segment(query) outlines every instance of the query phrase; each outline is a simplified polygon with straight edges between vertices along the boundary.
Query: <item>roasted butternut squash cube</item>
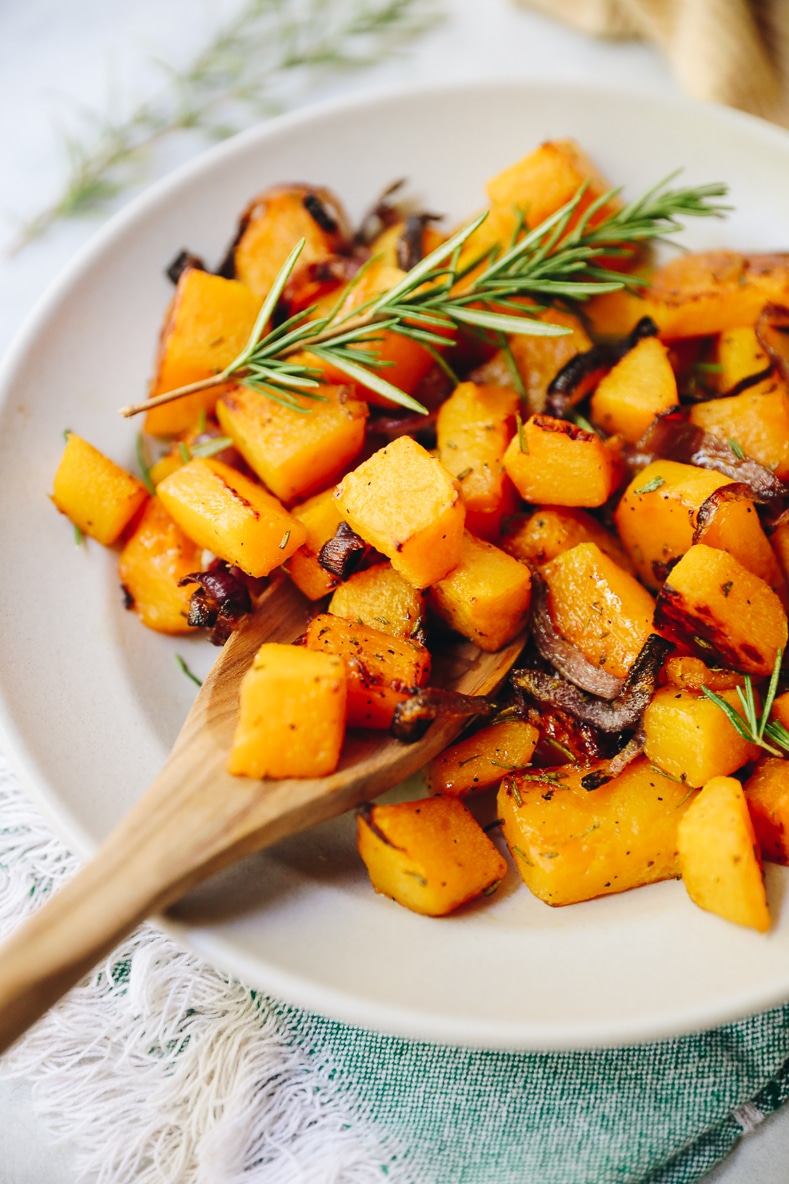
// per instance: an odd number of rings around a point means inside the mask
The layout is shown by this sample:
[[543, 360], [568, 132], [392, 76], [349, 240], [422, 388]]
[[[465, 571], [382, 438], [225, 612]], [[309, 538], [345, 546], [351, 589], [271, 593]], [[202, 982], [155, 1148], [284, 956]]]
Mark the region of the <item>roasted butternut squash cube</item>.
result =
[[297, 398], [304, 411], [298, 412], [275, 402], [247, 387], [237, 386], [222, 396], [217, 405], [217, 416], [221, 426], [252, 469], [276, 496], [286, 503], [303, 497], [335, 480], [358, 454], [364, 442], [367, 405], [353, 397], [354, 388], [347, 386], [322, 386], [314, 392], [325, 401]]
[[653, 629], [654, 600], [633, 576], [621, 568], [592, 541], [563, 552], [540, 570], [548, 587], [550, 615], [558, 632], [580, 650], [589, 662], [604, 669], [617, 678], [625, 677]]
[[484, 893], [491, 894], [506, 873], [506, 862], [489, 838], [463, 804], [455, 798], [435, 797], [416, 801], [385, 805], [371, 805], [359, 810], [357, 837], [359, 853], [366, 866], [374, 889], [415, 912], [431, 916], [446, 915], [468, 901]]
[[519, 400], [517, 393], [508, 387], [488, 386], [467, 382], [459, 385], [439, 409], [437, 420], [437, 442], [439, 459], [450, 474], [458, 481], [466, 508], [466, 527], [473, 535], [491, 540], [499, 534], [502, 514], [514, 512], [516, 501], [514, 488], [503, 470], [502, 461], [508, 444], [514, 433]]
[[509, 337], [507, 350], [498, 352], [475, 371], [473, 377], [477, 383], [509, 387], [516, 381], [511, 368], [514, 364], [526, 394], [528, 413], [541, 413], [545, 411], [548, 387], [562, 367], [578, 353], [591, 349], [592, 342], [579, 318], [573, 314], [560, 309], [550, 309], [535, 313], [535, 320], [569, 329], [565, 335], [543, 336], [520, 334]]
[[[664, 581], [674, 562], [686, 552], [692, 543], [701, 507], [714, 491], [731, 482], [721, 474], [669, 460], [658, 460], [649, 465], [631, 481], [615, 512], [615, 520], [622, 540], [642, 581], [649, 587], [656, 588]], [[781, 586], [781, 574], [752, 502], [745, 500], [727, 502], [719, 507], [707, 530], [705, 540], [709, 545], [727, 551], [773, 587]]]
[[645, 301], [647, 314], [656, 321], [663, 339], [719, 334], [740, 326], [754, 325], [765, 304], [771, 301], [786, 303], [789, 298], [789, 254], [744, 255], [730, 250], [682, 254], [656, 270]]
[[[574, 216], [575, 222], [593, 202], [613, 188], [575, 141], [567, 139], [547, 142], [491, 179], [486, 188], [501, 241], [507, 243], [515, 229], [517, 212], [522, 211], [526, 226], [535, 227], [573, 198], [582, 186], [586, 188]], [[592, 225], [608, 217], [622, 206], [619, 198], [613, 198], [592, 216]]]
[[291, 557], [288, 568], [290, 577], [303, 594], [312, 600], [320, 599], [331, 592], [339, 583], [338, 578], [327, 571], [318, 563], [318, 554], [323, 545], [333, 537], [341, 521], [332, 486], [302, 503], [291, 508], [291, 514], [306, 529], [306, 541]]
[[522, 498], [527, 502], [586, 507], [600, 506], [610, 497], [619, 483], [620, 469], [617, 455], [596, 435], [586, 431], [567, 421], [544, 415], [535, 415], [530, 418], [510, 443], [504, 457], [504, 467]]
[[262, 299], [267, 295], [292, 249], [303, 239], [304, 246], [297, 262], [297, 274], [328, 259], [345, 245], [347, 234], [347, 219], [337, 197], [328, 190], [305, 185], [275, 185], [252, 200], [242, 216], [239, 234], [233, 250], [233, 263], [237, 278]]
[[198, 544], [252, 576], [264, 576], [287, 560], [306, 540], [306, 528], [290, 515], [274, 496], [241, 473], [214, 459], [197, 457], [159, 483], [156, 491], [165, 508], [185, 533]]
[[661, 680], [668, 686], [698, 692], [705, 686], [711, 691], [718, 692], [733, 689], [744, 684], [744, 677], [737, 672], [721, 667], [710, 666], [697, 657], [686, 655], [672, 655], [665, 662], [661, 672]]
[[67, 516], [81, 531], [105, 545], [113, 544], [129, 524], [148, 496], [143, 484], [74, 432], [70, 432], [54, 479], [52, 500], [59, 511]]
[[591, 399], [591, 416], [609, 434], [618, 434], [633, 445], [638, 442], [655, 417], [676, 405], [678, 401], [677, 385], [666, 348], [655, 336], [641, 339], [600, 381]]
[[524, 562], [541, 566], [582, 542], [593, 542], [621, 568], [630, 571], [632, 566], [629, 556], [622, 546], [617, 536], [607, 530], [594, 518], [583, 510], [568, 507], [542, 506], [502, 537], [499, 544], [507, 553]]
[[717, 346], [717, 356], [720, 369], [718, 377], [718, 389], [722, 392], [728, 391], [743, 380], [764, 371], [770, 364], [768, 357], [758, 341], [754, 326], [737, 326], [720, 334]]
[[531, 599], [531, 574], [527, 567], [488, 542], [475, 538], [466, 531], [463, 541], [460, 560], [457, 567], [430, 589], [430, 602], [436, 613], [454, 629], [486, 651], [494, 652], [514, 638], [526, 625]]
[[502, 831], [524, 882], [538, 898], [553, 906], [569, 904], [678, 876], [679, 870], [677, 851], [677, 826], [688, 804], [689, 794], [685, 786], [653, 769], [645, 758], [638, 758], [616, 777], [605, 782], [605, 765], [569, 766], [511, 774], [503, 779], [497, 799], [497, 813], [503, 820]]
[[317, 653], [299, 646], [265, 643], [258, 651], [241, 684], [238, 722], [228, 763], [229, 773], [256, 778], [308, 778], [328, 776], [338, 765], [345, 730], [346, 678], [345, 666], [340, 657], [327, 653]]
[[122, 550], [119, 560], [119, 578], [132, 603], [132, 607], [144, 625], [156, 631], [171, 634], [181, 634], [193, 631], [187, 621], [191, 596], [195, 586], [178, 586], [181, 579], [202, 569], [201, 548], [184, 534], [166, 511], [157, 497], [148, 501], [137, 526]]
[[430, 654], [424, 646], [414, 640], [393, 637], [369, 626], [328, 614], [320, 614], [311, 621], [305, 635], [305, 645], [316, 652], [334, 654], [342, 658], [346, 667], [348, 682], [347, 725], [369, 728], [389, 728], [396, 705], [427, 684], [430, 673]]
[[735, 441], [746, 454], [772, 470], [780, 480], [785, 481], [789, 476], [789, 397], [786, 386], [778, 380], [768, 379], [738, 395], [713, 399], [692, 406], [689, 420], [718, 438]]
[[620, 339], [628, 335], [636, 325], [646, 314], [644, 294], [627, 288], [623, 288], [616, 291], [595, 296], [585, 302], [584, 307], [585, 320], [596, 338]]
[[[161, 332], [158, 355], [149, 393], [151, 397], [215, 376], [237, 357], [247, 343], [260, 309], [261, 299], [244, 284], [189, 267], [182, 273]], [[156, 436], [173, 436], [189, 430], [198, 419], [201, 411], [212, 412], [221, 388], [214, 388], [192, 394], [147, 411], [145, 431]]]
[[[645, 753], [655, 765], [694, 788], [699, 788], [713, 777], [727, 776], [758, 756], [758, 747], [749, 743], [737, 732], [721, 709], [702, 693], [666, 686], [655, 693], [644, 714]], [[744, 711], [734, 688], [716, 692], [743, 717]]]
[[713, 655], [715, 660], [740, 672], [766, 676], [772, 673], [778, 650], [785, 651], [787, 636], [787, 616], [780, 599], [765, 582], [751, 572], [728, 553], [703, 544], [696, 544], [689, 549], [672, 570], [658, 598], [655, 616], [656, 624], [707, 656]]
[[735, 923], [765, 932], [770, 924], [758, 846], [742, 786], [735, 778], [715, 777], [708, 782], [686, 811], [679, 825], [678, 842], [680, 869], [688, 894], [698, 906]]
[[389, 558], [393, 567], [417, 588], [427, 587], [446, 576], [460, 562], [465, 514], [465, 507], [456, 484], [437, 458], [433, 457], [411, 437], [401, 436], [375, 454], [342, 479], [335, 492], [339, 514], [363, 539]]
[[749, 813], [763, 859], [785, 865], [789, 864], [789, 763], [782, 757], [769, 756], [765, 754], [759, 761], [754, 771], [745, 783], [744, 790]]
[[538, 728], [523, 720], [505, 720], [498, 723], [482, 728], [471, 736], [447, 748], [430, 762], [425, 771], [427, 786], [431, 793], [460, 797], [483, 791], [500, 782], [507, 773], [524, 768], [530, 764], [539, 736]]
[[411, 638], [418, 634], [423, 625], [424, 599], [422, 592], [411, 585], [388, 563], [382, 563], [353, 574], [335, 590], [328, 607], [330, 613], [351, 620], [360, 622], [389, 635], [402, 638]]
[[771, 718], [782, 725], [789, 731], [789, 692], [784, 692], [783, 694], [776, 696], [773, 702], [771, 714]]

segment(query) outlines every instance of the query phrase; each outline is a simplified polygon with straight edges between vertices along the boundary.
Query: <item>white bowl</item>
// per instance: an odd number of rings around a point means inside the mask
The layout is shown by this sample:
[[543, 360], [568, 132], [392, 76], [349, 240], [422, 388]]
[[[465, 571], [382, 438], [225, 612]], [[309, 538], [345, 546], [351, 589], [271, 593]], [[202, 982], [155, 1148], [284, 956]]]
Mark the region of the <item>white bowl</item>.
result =
[[[37, 803], [72, 849], [87, 857], [152, 778], [180, 727], [194, 689], [172, 660], [177, 651], [199, 672], [208, 668], [214, 651], [198, 639], [172, 641], [148, 632], [122, 606], [114, 554], [93, 543], [75, 548], [70, 527], [46, 499], [68, 426], [124, 464], [134, 465], [134, 429], [114, 412], [144, 393], [159, 326], [171, 290], [162, 270], [182, 246], [218, 262], [250, 197], [275, 181], [306, 180], [334, 187], [357, 217], [389, 182], [404, 175], [427, 208], [447, 213], [449, 226], [484, 205], [484, 180], [547, 138], [575, 136], [612, 180], [634, 196], [680, 166], [683, 184], [726, 180], [736, 209], [728, 221], [696, 220], [682, 239], [694, 247], [787, 248], [788, 134], [727, 110], [563, 85], [515, 83], [447, 87], [345, 101], [273, 121], [212, 150], [152, 189], [109, 224], [51, 290], [16, 341], [0, 375], [0, 550], [5, 562], [0, 594], [0, 690], [6, 750]], [[789, 917], [782, 903], [787, 874], [769, 866], [766, 879], [775, 925], [766, 937], [736, 927], [694, 908], [676, 881], [564, 909], [550, 909], [531, 896], [512, 871], [495, 899], [439, 922], [417, 916], [374, 894], [355, 852], [352, 821], [346, 817], [253, 858], [192, 894], [167, 925], [207, 960], [292, 1003], [363, 1026], [436, 1041], [496, 1048], [573, 1048], [649, 1040], [707, 1027], [789, 999]]]

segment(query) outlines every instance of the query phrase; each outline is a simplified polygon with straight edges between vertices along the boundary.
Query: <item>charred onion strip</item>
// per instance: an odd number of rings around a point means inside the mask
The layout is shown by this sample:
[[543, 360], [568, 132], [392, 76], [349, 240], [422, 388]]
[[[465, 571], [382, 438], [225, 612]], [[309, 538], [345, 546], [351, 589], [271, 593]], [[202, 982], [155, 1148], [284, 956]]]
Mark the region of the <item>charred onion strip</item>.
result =
[[165, 273], [172, 283], [177, 285], [183, 272], [189, 269], [201, 270], [203, 271], [207, 270], [204, 262], [201, 257], [193, 254], [186, 249], [182, 249], [172, 261], [166, 269]]
[[389, 731], [394, 738], [409, 743], [419, 740], [432, 722], [441, 716], [492, 716], [500, 709], [494, 697], [466, 695], [437, 687], [428, 687], [397, 704]]
[[642, 317], [625, 339], [615, 343], [601, 343], [569, 359], [552, 380], [548, 388], [546, 410], [551, 414], [560, 418], [565, 417], [573, 405], [578, 402], [599, 382], [600, 378], [628, 353], [642, 338], [657, 335], [658, 327], [650, 317]]
[[749, 496], [755, 501], [769, 503], [787, 496], [787, 488], [769, 469], [750, 457], [739, 457], [728, 442], [689, 422], [686, 410], [674, 409], [656, 418], [637, 445], [638, 453], [661, 457], [719, 472], [734, 482], [746, 484], [750, 491]]
[[731, 484], [722, 486], [712, 492], [701, 505], [697, 514], [696, 524], [692, 538], [693, 545], [703, 542], [705, 536], [722, 506], [729, 502], [747, 500], [752, 501], [756, 500], [749, 485], [736, 482]]
[[209, 570], [190, 574], [179, 580], [179, 587], [194, 583], [200, 585], [191, 596], [187, 621], [190, 626], [210, 628], [210, 641], [216, 645], [223, 645], [231, 633], [238, 625], [242, 617], [251, 612], [252, 602], [244, 574], [237, 568], [231, 567], [221, 561]]
[[756, 323], [755, 330], [759, 343], [767, 354], [772, 364], [785, 382], [789, 382], [789, 308], [776, 303], [768, 303], [762, 311]]
[[668, 654], [674, 647], [672, 643], [656, 634], [650, 634], [631, 668], [620, 695], [616, 699], [609, 701], [588, 695], [572, 683], [558, 675], [534, 669], [523, 669], [512, 672], [511, 679], [513, 685], [523, 690], [539, 703], [560, 708], [576, 718], [605, 732], [618, 732], [636, 727], [655, 690], [660, 667]]
[[440, 215], [423, 212], [408, 215], [405, 220], [402, 232], [398, 240], [396, 249], [397, 265], [403, 271], [409, 271], [419, 263], [424, 256], [423, 240], [425, 227], [431, 222], [440, 220]]
[[622, 692], [625, 680], [617, 677], [590, 662], [578, 648], [557, 632], [549, 611], [547, 583], [537, 570], [532, 569], [532, 636], [539, 652], [564, 677], [581, 689], [606, 700], [613, 700]]
[[318, 553], [318, 563], [329, 573], [344, 581], [359, 568], [369, 549], [368, 545], [344, 520], [339, 525], [333, 537], [324, 544]]

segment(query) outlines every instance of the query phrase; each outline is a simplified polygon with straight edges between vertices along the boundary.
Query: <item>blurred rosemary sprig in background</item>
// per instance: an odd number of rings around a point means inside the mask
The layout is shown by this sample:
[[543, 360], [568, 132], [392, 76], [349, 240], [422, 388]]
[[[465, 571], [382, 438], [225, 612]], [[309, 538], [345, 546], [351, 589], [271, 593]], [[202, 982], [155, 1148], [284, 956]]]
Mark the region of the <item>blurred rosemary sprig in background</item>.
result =
[[157, 93], [120, 117], [88, 111], [79, 130], [63, 133], [67, 172], [63, 190], [52, 203], [21, 224], [8, 252], [13, 253], [46, 232], [57, 220], [85, 215], [100, 210], [140, 179], [155, 147], [165, 138], [177, 132], [195, 132], [204, 139], [223, 139], [257, 119], [281, 110], [276, 91], [287, 78], [369, 66], [402, 48], [441, 19], [441, 0], [247, 0], [233, 19], [222, 25], [189, 65], [179, 70], [157, 61], [167, 80]]

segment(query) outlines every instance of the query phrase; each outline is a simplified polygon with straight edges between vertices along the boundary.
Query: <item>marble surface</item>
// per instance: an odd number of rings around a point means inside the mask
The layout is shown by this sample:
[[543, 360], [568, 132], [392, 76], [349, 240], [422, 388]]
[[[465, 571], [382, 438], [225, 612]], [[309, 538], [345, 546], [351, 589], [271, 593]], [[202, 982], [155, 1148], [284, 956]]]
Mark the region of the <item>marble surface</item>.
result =
[[[105, 216], [61, 223], [45, 236], [11, 257], [3, 250], [14, 237], [14, 216], [28, 218], [57, 194], [64, 170], [59, 128], [70, 125], [80, 108], [127, 110], [162, 84], [155, 57], [179, 66], [188, 62], [211, 30], [238, 9], [237, 0], [137, 0], [133, 5], [113, 0], [7, 0], [0, 4], [0, 141], [3, 163], [0, 172], [0, 350], [4, 349], [50, 280], [86, 242]], [[526, 77], [584, 80], [655, 94], [673, 95], [678, 90], [666, 65], [653, 50], [643, 45], [596, 42], [503, 0], [444, 0], [445, 20], [410, 49], [370, 70], [309, 80], [292, 79], [279, 90], [282, 102], [298, 107], [327, 97], [376, 88], [449, 79]], [[30, 1089], [0, 1080], [0, 1184], [72, 1184], [77, 1178], [72, 1148], [56, 1144], [37, 1118]], [[784, 1110], [741, 1141], [734, 1153], [708, 1177], [709, 1184], [785, 1184], [789, 1159], [789, 1111]], [[150, 177], [161, 176], [201, 147], [197, 137], [185, 133], [157, 151]]]

